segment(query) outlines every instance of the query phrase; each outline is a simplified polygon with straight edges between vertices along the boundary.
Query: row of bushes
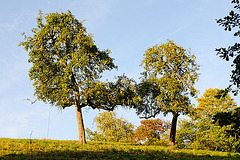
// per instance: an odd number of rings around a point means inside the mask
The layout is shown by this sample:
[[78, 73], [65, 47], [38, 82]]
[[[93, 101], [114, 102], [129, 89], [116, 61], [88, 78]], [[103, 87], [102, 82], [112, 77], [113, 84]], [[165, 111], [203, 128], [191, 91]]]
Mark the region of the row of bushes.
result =
[[[238, 151], [239, 149], [240, 142], [238, 134], [233, 131], [239, 131], [233, 128], [236, 128], [236, 124], [223, 125], [221, 126], [219, 125], [218, 120], [214, 119], [218, 113], [228, 113], [233, 111], [238, 108], [235, 102], [229, 95], [225, 95], [221, 97], [217, 97], [217, 96], [221, 90], [217, 89], [207, 89], [203, 95], [203, 96], [197, 99], [198, 105], [196, 109], [190, 115], [190, 119], [183, 119], [179, 120], [177, 132], [176, 137], [176, 145], [180, 148], [205, 149], [209, 150], [226, 151]], [[171, 126], [169, 122], [158, 119], [150, 119], [142, 120], [140, 126], [136, 127], [125, 119], [116, 117], [116, 112], [104, 112], [99, 114], [99, 116], [95, 118], [95, 122], [97, 126], [97, 131], [91, 131], [90, 129], [86, 129], [87, 136], [87, 140], [94, 141], [123, 142], [129, 142], [139, 144], [143, 144], [168, 145], [169, 141], [169, 131]], [[232, 123], [234, 121], [229, 121]], [[233, 133], [235, 134], [228, 134]]]
[[91, 130], [87, 128], [86, 130], [87, 136], [87, 140], [92, 141], [98, 141], [117, 142], [121, 142], [126, 143], [128, 142], [140, 144], [145, 143], [143, 144], [148, 144], [167, 145], [167, 143], [168, 131], [170, 127], [170, 123], [159, 119], [154, 119], [156, 120], [150, 119], [142, 120], [140, 126], [136, 128], [133, 124], [122, 118], [117, 118], [116, 116], [116, 112], [102, 112], [104, 113], [99, 113], [99, 116], [94, 119], [95, 122], [97, 126], [97, 130], [95, 131], [91, 131]]

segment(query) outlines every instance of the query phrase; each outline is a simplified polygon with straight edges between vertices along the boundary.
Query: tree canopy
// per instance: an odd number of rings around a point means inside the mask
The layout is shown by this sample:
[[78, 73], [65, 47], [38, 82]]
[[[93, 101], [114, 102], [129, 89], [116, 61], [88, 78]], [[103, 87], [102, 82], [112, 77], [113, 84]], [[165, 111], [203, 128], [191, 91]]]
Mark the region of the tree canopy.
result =
[[77, 98], [79, 99], [77, 103], [81, 105], [87, 104], [90, 91], [89, 86], [93, 86], [100, 77], [102, 72], [106, 70], [110, 70], [117, 67], [113, 64], [113, 60], [109, 55], [111, 50], [100, 51], [94, 43], [92, 36], [87, 34], [86, 29], [70, 12], [66, 13], [51, 13], [44, 16], [40, 10], [37, 20], [37, 28], [32, 29], [33, 35], [29, 37], [25, 36], [25, 41], [20, 43], [20, 45], [25, 47], [26, 51], [29, 51], [29, 62], [32, 66], [29, 72], [30, 79], [34, 81], [35, 95], [38, 99], [56, 106], [64, 107], [69, 107], [75, 104]]
[[201, 97], [196, 99], [198, 101], [198, 105], [196, 109], [196, 116], [200, 118], [202, 118], [206, 117], [212, 121], [213, 117], [218, 113], [222, 112], [226, 112], [234, 110], [237, 106], [236, 103], [233, 98], [231, 98], [229, 94], [225, 95], [223, 95], [220, 97], [215, 97], [218, 96], [223, 90], [221, 89], [217, 89], [208, 88]]
[[[233, 88], [233, 86], [236, 86], [236, 89], [233, 89], [233, 93], [236, 95], [238, 92], [240, 85], [240, 77], [239, 79], [240, 73], [240, 43], [237, 42], [233, 45], [228, 47], [224, 47], [218, 48], [216, 50], [218, 55], [222, 58], [227, 61], [229, 61], [230, 58], [233, 58], [232, 64], [231, 66], [235, 68], [233, 69], [232, 70], [231, 79], [230, 81], [231, 83], [229, 88], [227, 88], [227, 91]], [[237, 30], [233, 32], [235, 37], [240, 37], [240, 17], [239, 13], [240, 9], [240, 5], [239, 0], [232, 0], [232, 2], [230, 3], [234, 4], [234, 8], [235, 10], [230, 11], [228, 15], [223, 18], [219, 19], [217, 19], [217, 23], [224, 28], [225, 31], [230, 31]]]

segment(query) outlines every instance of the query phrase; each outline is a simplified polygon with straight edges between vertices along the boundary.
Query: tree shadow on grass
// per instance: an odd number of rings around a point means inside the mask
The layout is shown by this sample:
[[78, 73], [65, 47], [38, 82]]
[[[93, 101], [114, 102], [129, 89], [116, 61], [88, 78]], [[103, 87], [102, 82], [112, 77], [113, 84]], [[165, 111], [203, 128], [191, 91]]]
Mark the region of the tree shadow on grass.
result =
[[13, 160], [34, 159], [48, 159], [52, 160], [81, 159], [91, 160], [98, 159], [96, 160], [105, 159], [118, 159], [135, 160], [142, 159], [151, 160], [172, 159], [179, 160], [184, 159], [188, 160], [191, 159], [196, 160], [209, 159], [213, 160], [226, 159], [230, 160], [231, 159], [235, 160], [240, 159], [240, 156], [236, 155], [237, 156], [216, 156], [204, 155], [200, 156], [187, 153], [176, 153], [169, 151], [159, 150], [161, 151], [144, 151], [140, 150], [128, 151], [118, 151], [114, 149], [113, 150], [95, 151], [74, 151], [70, 150], [62, 151], [55, 150], [55, 151], [40, 152], [36, 151], [32, 151], [31, 153], [23, 154], [24, 153], [18, 154], [10, 154], [0, 157], [1, 160], [9, 159]]

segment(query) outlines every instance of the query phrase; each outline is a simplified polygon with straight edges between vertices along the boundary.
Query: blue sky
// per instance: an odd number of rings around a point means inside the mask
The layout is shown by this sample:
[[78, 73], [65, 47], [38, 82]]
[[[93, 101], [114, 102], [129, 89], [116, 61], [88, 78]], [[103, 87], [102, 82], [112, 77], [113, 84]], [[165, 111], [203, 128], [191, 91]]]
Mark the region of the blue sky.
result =
[[[168, 38], [186, 49], [190, 48], [197, 58], [197, 62], [200, 66], [200, 77], [196, 87], [200, 92], [200, 97], [207, 88], [226, 88], [229, 82], [231, 68], [229, 62], [225, 62], [216, 56], [215, 48], [233, 44], [237, 39], [233, 37], [233, 33], [227, 32], [217, 25], [215, 19], [224, 17], [233, 7], [230, 0], [168, 0], [87, 0], [25, 0], [21, 1], [17, 0], [9, 0], [7, 1], [1, 1], [0, 10], [0, 90], [0, 137], [13, 138], [29, 138], [32, 132], [32, 138], [44, 138], [74, 140], [78, 140], [77, 126], [74, 107], [68, 108], [62, 111], [56, 108], [42, 102], [37, 102], [33, 104], [26, 100], [27, 98], [34, 99], [32, 83], [29, 79], [28, 75], [28, 71], [31, 66], [28, 62], [28, 53], [21, 47], [16, 46], [24, 39], [20, 32], [26, 32], [27, 35], [31, 35], [31, 29], [36, 27], [36, 18], [40, 9], [45, 13], [56, 12], [65, 12], [69, 9], [78, 20], [85, 20], [84, 25], [87, 29], [88, 33], [92, 33], [97, 45], [101, 50], [109, 48], [112, 52], [111, 56], [115, 59], [115, 63], [120, 68], [116, 71], [105, 73], [102, 78], [112, 80], [115, 75], [120, 75], [124, 73], [128, 76], [137, 79], [142, 71], [139, 66], [144, 53], [146, 49], [156, 44], [166, 43]], [[85, 128], [95, 129], [93, 120], [100, 111], [86, 108], [83, 112]], [[116, 110], [119, 117], [122, 116], [129, 121], [136, 125], [140, 125], [140, 120], [133, 111], [120, 108]], [[156, 118], [164, 118], [161, 114]], [[171, 115], [164, 119], [170, 119]]]

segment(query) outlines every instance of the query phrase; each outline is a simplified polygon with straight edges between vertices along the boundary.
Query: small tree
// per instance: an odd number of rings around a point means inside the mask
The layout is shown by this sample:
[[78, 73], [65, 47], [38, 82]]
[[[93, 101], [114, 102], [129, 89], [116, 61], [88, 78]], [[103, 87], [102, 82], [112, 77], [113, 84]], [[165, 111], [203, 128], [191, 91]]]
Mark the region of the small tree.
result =
[[146, 119], [148, 120], [143, 120], [141, 121], [141, 125], [138, 127], [137, 128], [134, 133], [133, 141], [137, 143], [148, 142], [146, 143], [151, 144], [155, 143], [160, 142], [161, 139], [163, 139], [163, 135], [169, 128], [170, 130], [170, 124], [169, 122], [158, 119]]
[[233, 110], [237, 107], [236, 103], [233, 98], [231, 98], [229, 94], [225, 95], [224, 91], [220, 89], [213, 89], [209, 88], [211, 89], [207, 89], [201, 97], [197, 99], [198, 103], [199, 103], [196, 110], [196, 120], [195, 125], [197, 126], [195, 146], [206, 149], [215, 150], [220, 150], [231, 151], [232, 149], [232, 144], [235, 138], [233, 137], [226, 137], [226, 130], [228, 130], [230, 126], [225, 126], [221, 127], [217, 125], [213, 124], [213, 119], [216, 114], [222, 112], [228, 112]]
[[[227, 132], [231, 127], [230, 125], [220, 126], [213, 124], [214, 116], [219, 113], [227, 113], [230, 111], [234, 110], [237, 106], [233, 99], [228, 95], [223, 96], [224, 91], [219, 89], [213, 89], [209, 88], [211, 89], [207, 89], [201, 97], [197, 99], [198, 103], [199, 103], [195, 111], [195, 114], [192, 116], [192, 120], [187, 121], [183, 121], [183, 123], [180, 123], [178, 130], [177, 143], [182, 147], [191, 147], [197, 149], [221, 150], [226, 151], [231, 151], [234, 147], [236, 139], [234, 136], [227, 136]], [[223, 93], [222, 95], [218, 93]]]
[[171, 124], [170, 139], [170, 145], [174, 145], [175, 141], [177, 122], [178, 117], [181, 113], [183, 114], [187, 114], [191, 112], [193, 108], [190, 101], [190, 97], [196, 97], [197, 91], [194, 87], [195, 82], [198, 80], [198, 75], [197, 71], [199, 66], [197, 65], [195, 60], [195, 56], [181, 47], [176, 45], [173, 41], [168, 41], [166, 44], [156, 45], [150, 48], [145, 52], [143, 62], [142, 60], [142, 65], [145, 71], [141, 80], [137, 87], [137, 91], [140, 98], [141, 99], [138, 104], [136, 104], [137, 113], [143, 117], [147, 118], [154, 117], [161, 112], [162, 112], [166, 115], [171, 112], [173, 116]]
[[[226, 138], [230, 139], [234, 139], [233, 140], [231, 144], [233, 149], [236, 151], [240, 152], [240, 117], [240, 108], [238, 107], [239, 108], [235, 108], [233, 111], [223, 112], [218, 113], [213, 117], [214, 123], [215, 124], [220, 126], [226, 128]], [[226, 127], [229, 126], [231, 127]]]
[[126, 120], [121, 117], [122, 118], [117, 118], [116, 116], [116, 112], [102, 112], [104, 113], [99, 113], [99, 117], [98, 115], [94, 120], [97, 126], [97, 131], [93, 132], [89, 130], [88, 131], [88, 136], [92, 138], [89, 140], [103, 140], [109, 142], [129, 142], [131, 139], [133, 135], [134, 129], [134, 125], [130, 123]]
[[[29, 61], [32, 65], [29, 72], [30, 79], [33, 81], [33, 85], [35, 89], [35, 95], [37, 99], [55, 106], [63, 108], [69, 107], [75, 105], [78, 125], [79, 137], [79, 142], [84, 145], [85, 141], [85, 134], [81, 109], [84, 107], [89, 106], [94, 109], [99, 108], [107, 110], [113, 110], [116, 105], [116, 98], [120, 97], [115, 95], [116, 91], [111, 90], [116, 86], [105, 83], [99, 81], [103, 72], [107, 70], [110, 70], [117, 67], [113, 64], [113, 59], [109, 56], [110, 50], [100, 51], [95, 44], [91, 36], [87, 34], [86, 29], [72, 14], [69, 10], [67, 13], [51, 13], [44, 16], [40, 10], [37, 20], [37, 28], [32, 28], [33, 36], [29, 37], [25, 36], [25, 41], [20, 43], [20, 46], [24, 46], [27, 52], [29, 51]], [[100, 100], [99, 97], [106, 97]]]
[[195, 121], [184, 119], [183, 119], [179, 121], [177, 130], [176, 141], [176, 145], [180, 147], [181, 148], [188, 148], [196, 139], [196, 133], [197, 127], [194, 122]]

